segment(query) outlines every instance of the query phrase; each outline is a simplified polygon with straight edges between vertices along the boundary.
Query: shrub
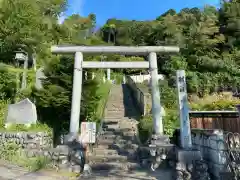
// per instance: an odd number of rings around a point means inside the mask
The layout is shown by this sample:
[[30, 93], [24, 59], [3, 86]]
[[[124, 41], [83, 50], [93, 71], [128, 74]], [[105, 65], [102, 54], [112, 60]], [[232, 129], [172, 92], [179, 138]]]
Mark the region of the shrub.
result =
[[240, 104], [240, 99], [233, 97], [232, 98], [232, 94], [226, 93], [220, 93], [222, 94], [217, 94], [209, 95], [203, 98], [196, 101], [190, 102], [190, 108], [193, 110], [234, 110], [236, 109], [236, 105]]

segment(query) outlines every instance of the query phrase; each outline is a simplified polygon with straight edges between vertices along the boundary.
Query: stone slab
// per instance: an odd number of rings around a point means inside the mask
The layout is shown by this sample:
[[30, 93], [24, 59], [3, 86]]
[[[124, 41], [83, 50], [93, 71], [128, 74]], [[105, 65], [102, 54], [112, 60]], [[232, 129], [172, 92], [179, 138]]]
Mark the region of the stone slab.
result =
[[19, 102], [14, 104], [10, 104], [8, 107], [8, 111], [6, 119], [6, 124], [27, 124], [25, 125], [32, 124], [36, 124], [37, 120], [37, 112], [35, 104], [33, 103], [27, 98]]
[[176, 158], [178, 162], [185, 164], [190, 164], [194, 161], [198, 160], [202, 160], [202, 156], [200, 151], [198, 150], [188, 150], [180, 149], [176, 149]]

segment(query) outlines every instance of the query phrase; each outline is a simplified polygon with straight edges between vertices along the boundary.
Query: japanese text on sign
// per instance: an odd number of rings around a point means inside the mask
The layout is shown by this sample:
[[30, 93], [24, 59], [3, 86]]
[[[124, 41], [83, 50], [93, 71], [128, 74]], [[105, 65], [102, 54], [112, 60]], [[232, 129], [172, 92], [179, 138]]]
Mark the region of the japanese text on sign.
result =
[[191, 136], [190, 125], [188, 108], [187, 95], [186, 85], [185, 76], [185, 71], [183, 70], [178, 70], [177, 72], [177, 76], [176, 80], [178, 92], [179, 111], [181, 127], [181, 134], [180, 132], [181, 140], [181, 144], [182, 148], [188, 149], [192, 147]]
[[81, 125], [81, 139], [82, 143], [91, 144], [95, 143], [96, 139], [96, 123], [94, 122], [82, 122]]

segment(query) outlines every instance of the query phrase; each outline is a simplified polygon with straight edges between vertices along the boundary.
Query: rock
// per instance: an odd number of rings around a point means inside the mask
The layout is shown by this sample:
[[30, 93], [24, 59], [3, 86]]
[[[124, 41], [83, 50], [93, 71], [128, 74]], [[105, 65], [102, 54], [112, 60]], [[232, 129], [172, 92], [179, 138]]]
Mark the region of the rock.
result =
[[75, 165], [73, 166], [72, 167], [72, 172], [75, 173], [81, 173], [82, 169], [80, 165]]

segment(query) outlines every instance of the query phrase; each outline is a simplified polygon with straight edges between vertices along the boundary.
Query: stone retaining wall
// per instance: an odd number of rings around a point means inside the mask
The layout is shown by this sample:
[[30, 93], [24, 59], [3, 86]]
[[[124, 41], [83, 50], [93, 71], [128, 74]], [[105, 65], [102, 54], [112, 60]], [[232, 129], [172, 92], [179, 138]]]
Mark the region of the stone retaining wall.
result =
[[83, 167], [83, 160], [78, 153], [84, 152], [84, 151], [78, 142], [74, 142], [70, 144], [66, 145], [60, 145], [55, 148], [53, 146], [53, 140], [52, 136], [48, 133], [44, 132], [8, 132], [0, 131], [0, 148], [3, 150], [7, 150], [7, 149], [11, 143], [18, 145], [17, 148], [19, 156], [25, 156], [30, 158], [33, 157], [43, 156], [50, 160], [52, 165], [57, 168], [70, 170], [74, 172], [79, 173]]
[[131, 90], [133, 95], [134, 99], [138, 106], [142, 115], [147, 115], [151, 110], [152, 106], [151, 99], [151, 95], [148, 91], [148, 87], [144, 88], [142, 88], [138, 87], [134, 81], [130, 76], [126, 76], [126, 83]]
[[13, 142], [20, 146], [21, 148], [26, 149], [37, 149], [52, 148], [53, 146], [53, 140], [52, 136], [45, 132], [8, 132], [0, 131], [0, 145], [8, 143]]
[[221, 130], [216, 130], [196, 129], [192, 129], [192, 139], [193, 147], [201, 152], [203, 159], [207, 161], [208, 163], [209, 172], [213, 175], [215, 179], [220, 179], [220, 173], [225, 172], [227, 172], [228, 158], [228, 151], [225, 139], [226, 137], [225, 133]]
[[[222, 174], [228, 174], [229, 171], [227, 166], [229, 165], [229, 151], [226, 139], [227, 137], [227, 132], [221, 131], [223, 130], [203, 129], [191, 129], [191, 133], [192, 139], [193, 149], [198, 150], [199, 150], [204, 161], [206, 161], [208, 166], [209, 172], [213, 177], [213, 179], [220, 180], [221, 180]], [[180, 131], [179, 129], [174, 133], [178, 133], [174, 135], [177, 139], [175, 139], [176, 143], [179, 147], [180, 143]]]

